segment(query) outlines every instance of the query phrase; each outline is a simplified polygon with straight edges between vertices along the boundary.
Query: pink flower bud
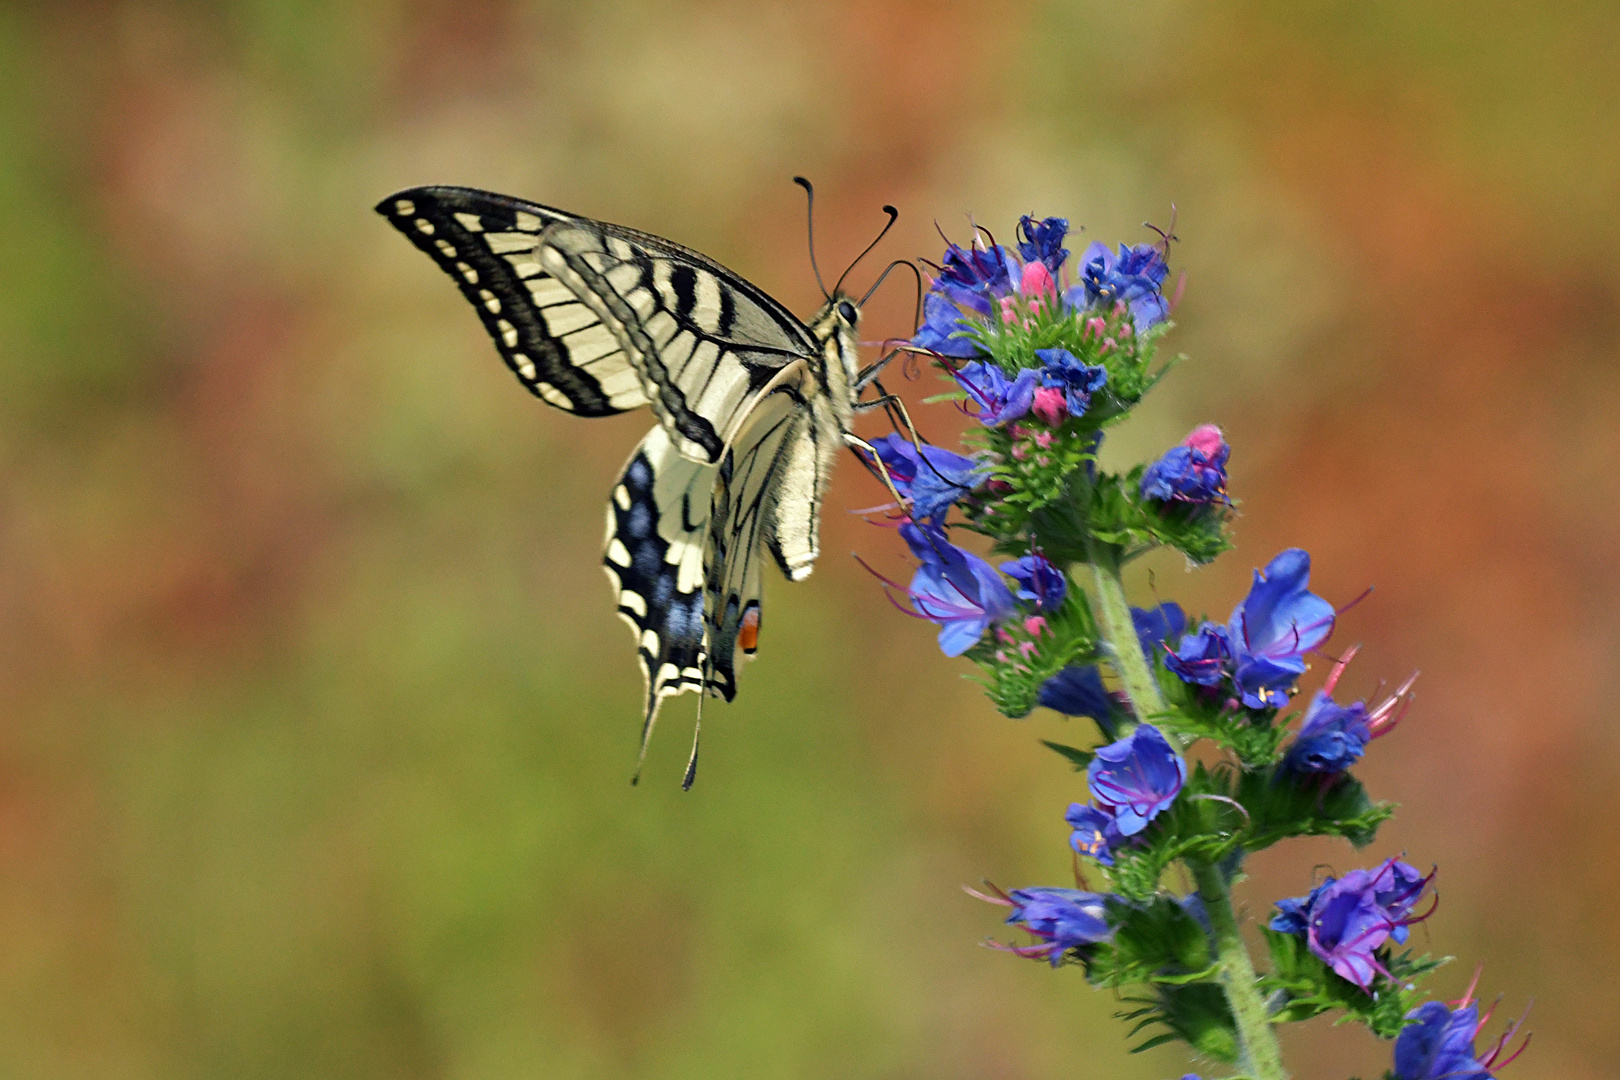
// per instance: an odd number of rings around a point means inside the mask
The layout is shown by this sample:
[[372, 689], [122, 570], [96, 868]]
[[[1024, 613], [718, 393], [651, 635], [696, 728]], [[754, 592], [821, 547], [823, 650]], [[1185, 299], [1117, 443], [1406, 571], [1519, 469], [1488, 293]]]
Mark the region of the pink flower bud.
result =
[[1099, 336], [1103, 335], [1106, 331], [1106, 322], [1100, 317], [1093, 317], [1086, 320], [1084, 326], [1085, 332], [1090, 335]]
[[1026, 632], [1035, 637], [1038, 637], [1047, 630], [1047, 622], [1043, 616], [1036, 615], [1030, 617], [1025, 620], [1024, 625]]
[[1048, 425], [1055, 426], [1061, 423], [1066, 415], [1066, 406], [1064, 394], [1060, 389], [1053, 387], [1041, 387], [1035, 391], [1031, 411]]
[[1023, 268], [1020, 285], [1020, 291], [1024, 296], [1032, 299], [1051, 298], [1056, 296], [1056, 287], [1049, 270], [1041, 261], [1027, 263]]
[[1211, 461], [1225, 444], [1223, 433], [1217, 425], [1205, 424], [1197, 427], [1183, 440], [1181, 444], [1201, 453]]

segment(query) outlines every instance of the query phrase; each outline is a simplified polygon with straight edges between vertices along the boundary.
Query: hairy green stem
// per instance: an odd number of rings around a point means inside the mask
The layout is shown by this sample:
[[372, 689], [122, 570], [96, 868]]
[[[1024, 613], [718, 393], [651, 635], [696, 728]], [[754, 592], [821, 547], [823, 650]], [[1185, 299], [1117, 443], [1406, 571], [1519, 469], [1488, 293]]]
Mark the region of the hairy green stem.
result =
[[1163, 714], [1166, 707], [1158, 685], [1136, 634], [1119, 569], [1119, 554], [1112, 546], [1093, 541], [1090, 550], [1090, 560], [1098, 596], [1103, 630], [1113, 651], [1114, 665], [1138, 717], [1147, 719]]
[[1200, 896], [1208, 912], [1220, 967], [1220, 980], [1236, 1023], [1242, 1056], [1242, 1066], [1254, 1080], [1287, 1080], [1278, 1044], [1257, 985], [1256, 975], [1233, 912], [1228, 886], [1218, 866], [1210, 862], [1192, 862], [1190, 866]]

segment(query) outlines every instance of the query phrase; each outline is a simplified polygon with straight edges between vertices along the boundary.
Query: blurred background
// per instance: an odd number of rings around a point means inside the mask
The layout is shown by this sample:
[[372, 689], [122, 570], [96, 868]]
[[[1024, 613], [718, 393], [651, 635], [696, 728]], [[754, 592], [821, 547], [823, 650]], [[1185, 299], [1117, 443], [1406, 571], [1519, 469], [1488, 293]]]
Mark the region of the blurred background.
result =
[[[818, 573], [800, 586], [772, 578], [763, 647], [735, 705], [711, 710], [698, 787], [679, 792], [693, 698], [668, 705], [640, 788], [630, 788], [642, 683], [598, 566], [605, 496], [647, 416], [585, 422], [544, 407], [516, 386], [451, 283], [369, 209], [387, 192], [427, 181], [488, 187], [663, 234], [713, 255], [807, 315], [816, 305], [794, 172], [815, 178], [822, 265], [841, 269], [897, 204], [903, 217], [880, 254], [939, 257], [934, 222], [961, 239], [970, 213], [1005, 239], [1019, 213], [1062, 214], [1103, 242], [1144, 241], [1175, 205], [1187, 294], [1165, 348], [1192, 356], [1108, 448], [1120, 463], [1155, 455], [1202, 420], [1223, 423], [1232, 441], [1238, 549], [1206, 570], [1149, 559], [1132, 586], [1224, 618], [1254, 568], [1293, 544], [1314, 553], [1316, 591], [1342, 604], [1373, 584], [1334, 641], [1367, 643], [1344, 685], [1357, 695], [1422, 668], [1418, 705], [1397, 733], [1374, 744], [1360, 774], [1403, 812], [1367, 852], [1301, 841], [1258, 856], [1239, 895], [1253, 919], [1310, 885], [1313, 864], [1343, 870], [1397, 853], [1441, 868], [1442, 905], [1417, 942], [1460, 958], [1431, 987], [1453, 998], [1482, 961], [1481, 991], [1515, 1016], [1532, 997], [1535, 1043], [1509, 1078], [1620, 1076], [1616, 678], [1620, 620], [1617, 339], [1620, 335], [1620, 13], [1608, 2], [825, 3], [181, 2], [13, 3], [0, 11], [0, 1077], [1162, 1078], [1187, 1071], [1175, 1048], [1127, 1056], [1115, 999], [1062, 972], [979, 947], [1002, 913], [962, 895], [960, 883], [1068, 884], [1065, 807], [1084, 786], [1037, 738], [1086, 738], [1078, 722], [998, 717], [922, 626], [894, 612], [848, 552], [903, 575], [895, 539], [844, 512], [883, 501], [874, 482], [846, 463], [832, 488]], [[1389, 1046], [1321, 1019], [1283, 1032], [1295, 1076], [1381, 1075]], [[867, 309], [871, 338], [909, 331], [911, 290], [896, 278]], [[924, 406], [918, 422], [942, 442], [960, 421]]]

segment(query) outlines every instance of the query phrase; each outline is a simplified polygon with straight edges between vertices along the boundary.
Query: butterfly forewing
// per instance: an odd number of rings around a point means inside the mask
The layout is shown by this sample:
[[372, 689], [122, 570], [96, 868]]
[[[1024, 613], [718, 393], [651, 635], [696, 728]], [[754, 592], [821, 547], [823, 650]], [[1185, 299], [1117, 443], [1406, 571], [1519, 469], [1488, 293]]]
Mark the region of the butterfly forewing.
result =
[[650, 403], [682, 454], [700, 461], [718, 461], [739, 410], [785, 366], [817, 349], [803, 325], [733, 274], [707, 261], [696, 263], [689, 252], [653, 238], [596, 223], [576, 225], [560, 223], [546, 229], [540, 251], [543, 268], [574, 291], [612, 331], [640, 374]]
[[542, 268], [539, 253], [542, 232], [551, 225], [569, 225], [583, 220], [547, 207], [464, 188], [434, 187], [405, 190], [378, 203], [377, 210], [450, 276], [473, 305], [507, 365], [530, 391], [552, 405], [586, 416], [606, 416], [647, 404], [643, 381], [614, 334], [586, 303]]

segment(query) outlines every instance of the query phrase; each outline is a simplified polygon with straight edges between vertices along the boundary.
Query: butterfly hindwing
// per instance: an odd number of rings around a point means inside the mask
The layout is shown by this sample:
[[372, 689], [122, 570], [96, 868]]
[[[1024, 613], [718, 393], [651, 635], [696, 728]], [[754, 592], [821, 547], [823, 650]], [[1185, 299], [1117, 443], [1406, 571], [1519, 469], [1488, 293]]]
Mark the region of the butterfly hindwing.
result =
[[703, 569], [715, 466], [694, 462], [678, 453], [661, 425], [648, 432], [627, 464], [610, 498], [604, 565], [617, 596], [618, 611], [636, 634], [638, 659], [647, 683], [642, 747], [650, 734], [662, 698], [702, 686], [704, 664]]
[[643, 380], [611, 331], [587, 304], [542, 268], [538, 254], [544, 229], [586, 221], [547, 207], [471, 189], [429, 186], [400, 192], [378, 203], [377, 210], [450, 276], [477, 311], [503, 359], [527, 389], [550, 404], [584, 416], [606, 416], [647, 404]]
[[784, 468], [794, 459], [796, 451], [811, 438], [808, 417], [796, 388], [784, 385], [772, 391], [750, 411], [747, 423], [721, 462], [714, 479], [705, 556], [704, 612], [708, 654], [707, 679], [712, 692], [731, 701], [736, 691], [735, 655], [738, 650], [749, 656], [756, 650], [760, 626], [765, 541], [773, 520]]

